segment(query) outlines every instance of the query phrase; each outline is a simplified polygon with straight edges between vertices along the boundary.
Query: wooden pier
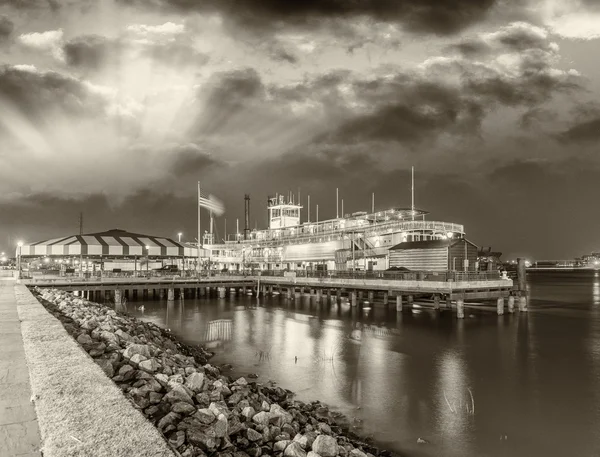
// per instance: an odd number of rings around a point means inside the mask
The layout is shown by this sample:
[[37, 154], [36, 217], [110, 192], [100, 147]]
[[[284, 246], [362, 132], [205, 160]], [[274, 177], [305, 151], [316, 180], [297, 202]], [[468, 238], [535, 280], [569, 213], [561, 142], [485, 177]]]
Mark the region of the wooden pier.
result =
[[498, 275], [474, 272], [416, 272], [400, 273], [378, 272], [257, 272], [253, 275], [225, 273], [207, 277], [181, 279], [155, 278], [40, 278], [21, 280], [29, 286], [49, 287], [76, 292], [93, 301], [113, 300], [120, 304], [123, 299], [150, 298], [184, 299], [215, 295], [221, 298], [239, 293], [263, 296], [270, 295], [291, 298], [309, 295], [319, 302], [340, 303], [344, 296], [353, 307], [363, 303], [380, 303], [386, 306], [395, 305], [397, 311], [402, 311], [405, 305], [411, 305], [417, 299], [433, 300], [435, 309], [456, 307], [458, 318], [464, 318], [465, 301], [480, 300], [496, 301], [498, 315], [503, 314], [507, 303], [509, 312], [514, 312], [516, 297], [519, 310], [526, 311], [526, 298], [520, 292], [522, 284], [516, 290], [512, 280], [503, 278]]

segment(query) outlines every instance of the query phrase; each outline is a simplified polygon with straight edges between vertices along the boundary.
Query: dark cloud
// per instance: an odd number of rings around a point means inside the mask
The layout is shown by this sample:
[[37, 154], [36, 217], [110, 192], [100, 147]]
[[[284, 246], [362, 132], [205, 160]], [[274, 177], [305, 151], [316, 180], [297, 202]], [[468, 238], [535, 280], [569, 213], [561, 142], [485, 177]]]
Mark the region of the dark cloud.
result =
[[156, 43], [144, 45], [142, 49], [141, 55], [160, 62], [165, 65], [175, 67], [181, 67], [188, 66], [199, 67], [206, 64], [209, 60], [209, 56], [197, 50], [190, 44], [179, 41], [170, 41], [165, 43]]
[[62, 5], [61, 3], [65, 3], [64, 0], [61, 2], [61, 0], [0, 0], [0, 6], [8, 6], [12, 7], [16, 9], [26, 9], [49, 8], [52, 10], [58, 10]]
[[467, 58], [474, 58], [488, 56], [498, 52], [504, 52], [508, 51], [519, 52], [530, 50], [540, 50], [547, 51], [551, 50], [545, 30], [528, 23], [522, 22], [517, 22], [509, 25], [505, 26], [496, 32], [482, 36], [466, 38], [459, 42], [446, 47], [446, 51], [459, 53]]
[[563, 132], [558, 137], [559, 140], [565, 143], [591, 143], [600, 141], [600, 114], [596, 117], [585, 121], [582, 121], [572, 126]]
[[480, 41], [463, 41], [463, 42], [451, 45], [446, 47], [444, 51], [453, 53], [455, 52], [460, 54], [467, 58], [475, 58], [484, 55], [488, 55], [490, 51], [490, 46], [487, 44]]
[[541, 127], [545, 124], [556, 120], [558, 116], [556, 112], [551, 111], [551, 110], [539, 107], [535, 107], [526, 111], [521, 117], [520, 122], [520, 127], [524, 129], [535, 129]]
[[254, 105], [261, 104], [265, 101], [266, 89], [257, 71], [251, 68], [225, 72], [214, 73], [206, 84], [199, 90], [198, 97], [203, 108], [194, 121], [192, 128], [195, 134], [209, 134], [215, 132], [233, 116], [241, 111], [255, 109], [257, 117], [262, 110]]
[[119, 54], [123, 47], [116, 41], [97, 35], [85, 35], [73, 39], [67, 42], [63, 48], [67, 63], [72, 66], [87, 69], [97, 70], [103, 67], [109, 62], [119, 58]]
[[4, 103], [8, 102], [30, 119], [43, 125], [47, 119], [49, 114], [61, 112], [63, 114], [78, 117], [102, 114], [106, 102], [103, 97], [90, 91], [89, 87], [85, 85], [78, 80], [52, 71], [42, 72], [36, 70], [7, 66], [0, 66], [0, 98]]
[[[157, 0], [161, 7], [178, 11], [219, 12], [225, 17], [247, 28], [263, 30], [268, 29], [275, 30], [287, 25], [314, 28], [324, 19], [369, 17], [377, 21], [402, 23], [405, 28], [416, 33], [431, 33], [443, 35], [453, 34], [484, 19], [495, 5], [497, 0], [447, 0], [442, 2], [437, 0], [366, 0], [358, 1], [336, 0], [310, 0], [300, 1], [278, 0], [240, 0], [234, 1], [212, 0], [200, 2], [193, 0]], [[147, 5], [139, 0], [120, 0], [126, 4]]]
[[221, 161], [211, 155], [196, 144], [190, 143], [191, 144], [179, 145], [164, 153], [168, 154], [171, 161], [171, 171], [175, 176], [188, 175], [193, 175], [200, 176], [201, 172], [207, 173], [209, 167], [223, 165]]
[[564, 80], [554, 77], [550, 74], [546, 73], [523, 74], [520, 79], [516, 81], [512, 78], [504, 77], [500, 75], [491, 78], [479, 79], [474, 78], [469, 80], [465, 85], [465, 90], [484, 99], [500, 103], [506, 106], [531, 106], [545, 102], [551, 99], [554, 94], [562, 92], [567, 93], [580, 90], [581, 86], [573, 80]]
[[0, 15], [0, 44], [8, 40], [12, 33], [14, 29], [14, 24], [7, 16]]

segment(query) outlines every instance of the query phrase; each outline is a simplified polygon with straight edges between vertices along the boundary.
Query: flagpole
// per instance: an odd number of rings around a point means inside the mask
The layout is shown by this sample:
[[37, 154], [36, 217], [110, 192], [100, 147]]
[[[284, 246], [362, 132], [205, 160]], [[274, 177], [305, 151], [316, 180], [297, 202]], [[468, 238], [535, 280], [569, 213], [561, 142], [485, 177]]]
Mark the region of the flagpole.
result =
[[198, 268], [195, 268], [199, 275], [200, 273], [200, 247], [202, 243], [201, 241], [202, 239], [200, 233], [200, 181], [198, 181], [198, 197], [196, 200], [196, 204], [198, 207]]

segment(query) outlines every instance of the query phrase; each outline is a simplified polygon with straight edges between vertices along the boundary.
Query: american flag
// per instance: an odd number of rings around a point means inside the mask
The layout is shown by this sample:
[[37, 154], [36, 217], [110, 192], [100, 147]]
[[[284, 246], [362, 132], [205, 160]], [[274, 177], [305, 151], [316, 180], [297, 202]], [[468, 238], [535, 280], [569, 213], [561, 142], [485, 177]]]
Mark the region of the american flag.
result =
[[223, 215], [225, 208], [222, 202], [212, 195], [208, 194], [207, 196], [206, 192], [200, 189], [199, 196], [199, 206], [207, 209], [213, 212], [217, 216]]

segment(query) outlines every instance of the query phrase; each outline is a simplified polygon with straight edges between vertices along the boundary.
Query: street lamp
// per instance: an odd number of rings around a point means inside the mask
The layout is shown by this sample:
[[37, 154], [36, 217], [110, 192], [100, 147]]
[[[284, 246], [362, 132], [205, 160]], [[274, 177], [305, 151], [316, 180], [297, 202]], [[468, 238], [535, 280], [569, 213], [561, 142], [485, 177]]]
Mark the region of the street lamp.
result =
[[17, 244], [18, 248], [17, 263], [17, 268], [18, 272], [17, 275], [17, 279], [20, 279], [21, 277], [21, 249], [23, 245], [23, 242], [21, 241], [20, 240]]
[[146, 247], [147, 255], [147, 274], [148, 276], [148, 272], [149, 266], [148, 268], [149, 262], [149, 251], [150, 247], [148, 245], [144, 246]]

